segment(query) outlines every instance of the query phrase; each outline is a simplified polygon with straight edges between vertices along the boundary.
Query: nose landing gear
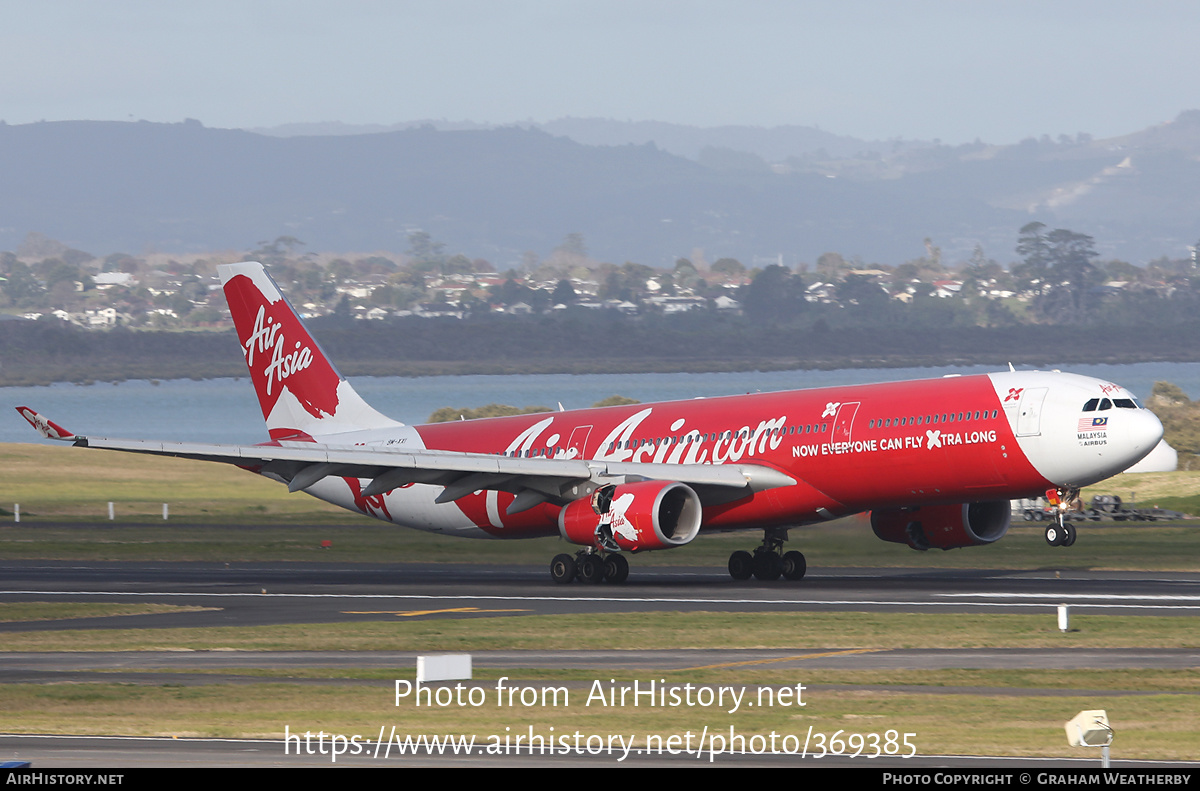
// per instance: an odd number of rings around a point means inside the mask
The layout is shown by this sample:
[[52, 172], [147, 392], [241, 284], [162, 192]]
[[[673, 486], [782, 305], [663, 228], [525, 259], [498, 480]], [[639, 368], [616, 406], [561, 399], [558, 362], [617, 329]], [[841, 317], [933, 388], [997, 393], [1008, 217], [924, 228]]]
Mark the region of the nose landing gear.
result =
[[1045, 539], [1049, 546], [1061, 546], [1068, 547], [1074, 545], [1076, 538], [1076, 528], [1068, 523], [1066, 517], [1068, 511], [1079, 498], [1079, 488], [1065, 488], [1047, 490], [1046, 495], [1047, 502], [1054, 507], [1052, 522], [1045, 530]]

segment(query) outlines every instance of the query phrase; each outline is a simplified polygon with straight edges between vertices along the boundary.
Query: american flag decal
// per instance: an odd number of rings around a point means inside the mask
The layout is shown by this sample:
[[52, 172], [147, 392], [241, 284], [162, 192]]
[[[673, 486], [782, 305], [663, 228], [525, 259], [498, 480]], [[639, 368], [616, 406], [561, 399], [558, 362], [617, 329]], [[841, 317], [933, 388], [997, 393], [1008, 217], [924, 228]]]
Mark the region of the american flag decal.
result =
[[1107, 417], [1086, 417], [1079, 420], [1077, 430], [1081, 432], [1107, 429]]

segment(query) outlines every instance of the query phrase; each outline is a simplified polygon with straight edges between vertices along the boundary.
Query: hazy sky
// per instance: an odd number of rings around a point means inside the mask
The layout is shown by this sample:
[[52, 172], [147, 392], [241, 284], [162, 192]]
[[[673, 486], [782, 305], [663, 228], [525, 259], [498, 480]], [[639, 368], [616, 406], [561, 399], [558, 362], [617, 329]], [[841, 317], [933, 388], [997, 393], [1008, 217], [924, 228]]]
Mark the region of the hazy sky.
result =
[[191, 116], [213, 127], [253, 127], [295, 122], [391, 123], [426, 118], [501, 123], [568, 116], [667, 121], [704, 126], [805, 124], [862, 138], [912, 138], [1007, 143], [1032, 135], [1088, 132], [1098, 137], [1121, 134], [1174, 118], [1182, 110], [1200, 107], [1200, 2], [1141, 0], [852, 0], [812, 2], [697, 0], [211, 0], [189, 3], [129, 0], [0, 0], [0, 117], [10, 123], [74, 119], [178, 121]]

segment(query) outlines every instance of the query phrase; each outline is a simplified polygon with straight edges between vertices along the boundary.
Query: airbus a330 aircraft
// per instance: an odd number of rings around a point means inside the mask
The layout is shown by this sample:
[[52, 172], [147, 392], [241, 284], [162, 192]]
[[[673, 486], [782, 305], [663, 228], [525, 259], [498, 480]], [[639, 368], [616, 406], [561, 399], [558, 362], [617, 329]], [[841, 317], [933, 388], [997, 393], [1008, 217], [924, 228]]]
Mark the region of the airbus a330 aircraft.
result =
[[[801, 579], [807, 566], [800, 551], [783, 551], [789, 528], [867, 511], [877, 537], [923, 550], [987, 544], [1003, 538], [1010, 524], [1009, 498], [1047, 494], [1053, 502], [1068, 502], [1084, 486], [1121, 472], [1150, 452], [1162, 437], [1162, 424], [1122, 386], [1060, 372], [1016, 372], [599, 408], [416, 426], [400, 424], [369, 407], [335, 369], [262, 265], [250, 261], [218, 268], [271, 441], [253, 445], [179, 443], [76, 436], [25, 406], [17, 410], [46, 437], [88, 447], [231, 463], [351, 510], [411, 528], [478, 538], [523, 538], [558, 535], [582, 549], [553, 558], [550, 571], [555, 582], [623, 582], [629, 572], [625, 553], [684, 547], [702, 531], [762, 530], [761, 546], [731, 555], [728, 570], [735, 579]], [[1076, 536], [1060, 512], [1045, 534], [1050, 545], [1071, 545]]]

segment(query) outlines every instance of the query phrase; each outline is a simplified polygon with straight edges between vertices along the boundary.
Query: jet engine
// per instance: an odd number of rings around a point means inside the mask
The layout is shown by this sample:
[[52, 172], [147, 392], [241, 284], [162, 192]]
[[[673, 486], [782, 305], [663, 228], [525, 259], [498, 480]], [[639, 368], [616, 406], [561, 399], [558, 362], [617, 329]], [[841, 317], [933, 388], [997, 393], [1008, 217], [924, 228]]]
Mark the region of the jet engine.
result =
[[871, 511], [871, 525], [876, 535], [883, 540], [898, 543], [905, 543], [917, 550], [925, 550], [934, 547], [945, 550], [969, 546], [993, 543], [1003, 537], [1009, 528], [1011, 514], [1009, 500], [878, 510]]
[[614, 551], [622, 550], [633, 552], [678, 547], [688, 543], [697, 536], [702, 519], [702, 508], [698, 495], [684, 483], [667, 481], [643, 481], [602, 487], [589, 498], [571, 502], [559, 512], [559, 533], [569, 542]]

